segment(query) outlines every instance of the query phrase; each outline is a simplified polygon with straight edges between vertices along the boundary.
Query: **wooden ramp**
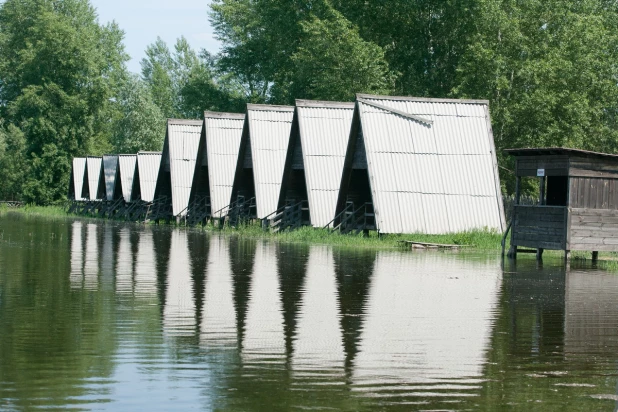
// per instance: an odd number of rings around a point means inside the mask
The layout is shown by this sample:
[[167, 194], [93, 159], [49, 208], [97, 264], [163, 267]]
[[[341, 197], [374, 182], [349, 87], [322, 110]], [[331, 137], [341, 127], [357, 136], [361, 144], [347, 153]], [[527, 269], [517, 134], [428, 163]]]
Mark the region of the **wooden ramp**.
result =
[[405, 240], [401, 240], [400, 243], [413, 249], [458, 249], [463, 248], [470, 247], [470, 245], [442, 244], [434, 243], [421, 242]]

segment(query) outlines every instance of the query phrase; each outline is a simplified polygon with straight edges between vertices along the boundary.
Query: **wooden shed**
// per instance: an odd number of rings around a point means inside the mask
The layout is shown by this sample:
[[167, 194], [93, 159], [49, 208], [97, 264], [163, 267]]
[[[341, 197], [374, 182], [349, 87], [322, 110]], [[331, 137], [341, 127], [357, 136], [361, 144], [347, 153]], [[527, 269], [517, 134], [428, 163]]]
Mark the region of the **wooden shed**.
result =
[[[510, 257], [516, 257], [519, 246], [537, 249], [537, 257], [540, 258], [544, 249], [564, 250], [566, 259], [570, 259], [570, 251], [591, 251], [595, 260], [599, 251], [618, 251], [618, 156], [581, 150], [561, 148], [528, 148], [505, 150], [516, 159], [516, 193], [512, 217]], [[520, 205], [522, 178], [533, 178], [539, 180], [539, 200], [537, 205]]]

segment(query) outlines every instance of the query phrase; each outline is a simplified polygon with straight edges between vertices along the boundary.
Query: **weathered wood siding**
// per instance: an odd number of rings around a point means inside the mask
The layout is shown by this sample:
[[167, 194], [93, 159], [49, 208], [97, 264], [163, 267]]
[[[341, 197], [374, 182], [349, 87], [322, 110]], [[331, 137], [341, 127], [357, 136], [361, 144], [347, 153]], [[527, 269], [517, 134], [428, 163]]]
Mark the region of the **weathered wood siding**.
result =
[[569, 160], [567, 156], [533, 156], [527, 157], [521, 157], [517, 159], [517, 176], [522, 176], [537, 177], [537, 169], [545, 169], [545, 176], [564, 176], [568, 174]]
[[587, 177], [571, 177], [570, 182], [570, 193], [569, 206], [575, 208], [605, 209], [618, 210], [618, 179], [599, 178]]
[[618, 251], [618, 210], [601, 209], [570, 208], [570, 234], [567, 248], [571, 250], [602, 251]]
[[515, 205], [513, 212], [513, 243], [518, 246], [522, 246], [534, 248], [553, 249], [559, 250], [565, 248], [566, 244], [567, 207], [543, 206], [527, 206]]

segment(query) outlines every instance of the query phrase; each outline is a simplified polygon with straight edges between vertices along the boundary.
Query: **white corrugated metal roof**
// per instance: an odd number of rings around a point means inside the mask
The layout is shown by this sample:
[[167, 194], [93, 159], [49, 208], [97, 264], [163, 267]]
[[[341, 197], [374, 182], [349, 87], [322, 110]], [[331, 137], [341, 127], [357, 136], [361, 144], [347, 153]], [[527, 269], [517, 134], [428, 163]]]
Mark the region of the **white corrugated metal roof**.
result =
[[335, 217], [337, 203], [354, 110], [354, 103], [321, 102], [297, 100], [296, 103], [302, 149], [311, 222], [314, 227], [322, 227], [329, 223]]
[[186, 215], [194, 175], [200, 138], [201, 137], [202, 121], [196, 120], [169, 120], [167, 136], [169, 146], [170, 174], [172, 190], [172, 196], [173, 216]]
[[89, 187], [89, 199], [92, 200], [101, 199], [98, 197], [100, 178], [101, 178], [102, 162], [102, 157], [93, 157], [89, 156], [87, 159], [88, 183]]
[[206, 112], [204, 116], [204, 122], [208, 163], [211, 209], [214, 212], [221, 210], [221, 215], [225, 215], [228, 211], [223, 209], [231, 203], [232, 191], [238, 158], [245, 115], [243, 114]]
[[73, 158], [73, 168], [72, 172], [73, 174], [73, 184], [74, 196], [75, 200], [83, 200], [82, 193], [83, 186], [84, 180], [84, 176], [86, 168], [86, 158]]
[[118, 167], [118, 155], [103, 155], [103, 163], [105, 183], [106, 195], [106, 199], [110, 201], [114, 199], [114, 193], [116, 185], [116, 179]]
[[137, 155], [137, 161], [139, 177], [140, 191], [141, 200], [148, 202], [152, 202], [154, 199], [154, 194], [160, 167], [162, 154], [159, 152], [139, 152]]
[[288, 106], [251, 105], [247, 107], [254, 180], [256, 197], [257, 217], [262, 219], [276, 210], [278, 205], [289, 142], [294, 112], [294, 107]]
[[458, 232], [475, 228], [504, 229], [504, 217], [497, 171], [497, 163], [489, 117], [488, 102], [438, 99], [405, 98], [359, 95], [358, 102], [377, 223], [380, 231], [384, 233], [409, 233], [413, 232], [436, 233]]
[[133, 183], [136, 167], [137, 159], [137, 155], [127, 155], [123, 154], [119, 155], [119, 159], [120, 179], [122, 187], [123, 197], [126, 202], [130, 202], [132, 193]]

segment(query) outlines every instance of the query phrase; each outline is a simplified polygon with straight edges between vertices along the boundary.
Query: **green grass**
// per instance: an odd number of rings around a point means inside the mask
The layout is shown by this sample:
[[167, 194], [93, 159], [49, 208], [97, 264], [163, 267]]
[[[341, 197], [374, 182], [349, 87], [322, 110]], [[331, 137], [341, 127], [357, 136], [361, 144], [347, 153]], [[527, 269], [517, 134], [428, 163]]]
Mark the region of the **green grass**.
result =
[[[408, 240], [422, 242], [470, 246], [464, 250], [500, 250], [502, 234], [494, 231], [480, 230], [441, 235], [412, 234], [402, 235], [384, 235], [380, 236], [375, 232], [370, 232], [369, 236], [349, 234], [342, 234], [324, 229], [308, 227], [303, 227], [295, 230], [276, 233], [262, 229], [260, 222], [233, 227], [225, 226], [222, 230], [209, 225], [192, 229], [212, 233], [221, 233], [225, 235], [234, 235], [249, 238], [268, 238], [282, 242], [325, 244], [346, 247], [378, 248], [383, 249], [407, 247], [401, 241]], [[58, 206], [41, 206], [27, 205], [17, 209], [10, 209], [4, 206], [0, 206], [0, 216], [10, 213], [18, 213], [33, 216], [56, 218], [73, 218], [77, 216], [67, 214], [65, 208]]]

